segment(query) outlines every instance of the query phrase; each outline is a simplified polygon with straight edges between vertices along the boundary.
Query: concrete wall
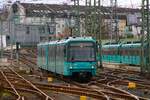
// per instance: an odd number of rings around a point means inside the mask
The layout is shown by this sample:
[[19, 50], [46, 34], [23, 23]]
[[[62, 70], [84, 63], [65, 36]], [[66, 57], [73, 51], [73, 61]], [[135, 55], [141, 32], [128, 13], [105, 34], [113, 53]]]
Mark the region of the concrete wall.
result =
[[[6, 35], [0, 35], [0, 49], [1, 47], [4, 48], [7, 46], [6, 41]], [[1, 40], [2, 38], [2, 42]]]

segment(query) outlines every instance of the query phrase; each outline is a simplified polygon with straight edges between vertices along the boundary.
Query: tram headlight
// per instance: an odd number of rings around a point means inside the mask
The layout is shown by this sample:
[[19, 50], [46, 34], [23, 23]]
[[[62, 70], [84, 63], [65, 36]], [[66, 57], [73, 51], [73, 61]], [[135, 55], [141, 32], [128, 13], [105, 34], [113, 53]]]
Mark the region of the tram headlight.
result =
[[72, 69], [72, 66], [70, 66], [70, 69]]
[[92, 69], [94, 69], [94, 66], [92, 66]]

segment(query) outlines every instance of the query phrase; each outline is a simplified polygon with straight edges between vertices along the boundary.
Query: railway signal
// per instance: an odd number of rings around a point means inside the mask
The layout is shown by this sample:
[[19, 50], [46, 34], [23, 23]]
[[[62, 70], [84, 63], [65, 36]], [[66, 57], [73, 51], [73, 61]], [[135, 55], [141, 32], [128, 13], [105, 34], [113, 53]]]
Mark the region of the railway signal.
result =
[[135, 89], [136, 87], [136, 83], [132, 82], [129, 82], [128, 85], [128, 89]]
[[19, 42], [16, 42], [16, 55], [18, 65], [19, 63], [19, 50], [20, 46], [19, 48], [20, 44]]
[[12, 6], [13, 13], [17, 13], [18, 11], [18, 7], [17, 3], [14, 3]]
[[87, 97], [85, 96], [80, 96], [80, 100], [87, 100]]
[[52, 77], [48, 77], [48, 82], [52, 82], [53, 80], [53, 78]]

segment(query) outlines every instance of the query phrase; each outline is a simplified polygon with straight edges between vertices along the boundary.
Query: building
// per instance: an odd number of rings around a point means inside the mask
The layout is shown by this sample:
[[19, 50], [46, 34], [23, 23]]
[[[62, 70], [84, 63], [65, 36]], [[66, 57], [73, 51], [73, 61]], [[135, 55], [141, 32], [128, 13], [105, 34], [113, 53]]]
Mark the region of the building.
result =
[[[13, 34], [13, 36], [9, 36], [15, 38], [16, 43], [17, 42], [20, 42], [24, 44], [31, 44], [31, 43], [35, 44], [41, 41], [51, 40], [51, 39], [55, 38], [59, 38], [63, 37], [68, 36], [71, 34], [71, 28], [75, 26], [76, 24], [74, 19], [76, 16], [74, 12], [74, 7], [71, 5], [66, 5], [46, 4], [40, 4], [26, 3], [22, 3], [16, 2], [15, 4], [17, 5], [16, 12], [14, 10], [14, 4], [10, 7], [9, 12], [8, 19], [12, 24], [13, 29], [11, 31]], [[129, 34], [130, 32], [130, 30], [126, 30], [129, 28], [126, 27], [133, 27], [134, 29], [133, 25], [127, 26], [127, 17], [129, 14], [133, 14], [138, 13], [141, 11], [138, 9], [122, 8], [118, 8], [117, 10], [117, 14], [118, 26], [119, 34], [122, 35], [128, 32]], [[105, 31], [102, 32], [102, 36], [103, 35], [107, 37], [111, 35], [113, 36], [111, 32], [112, 31], [109, 24], [110, 22], [110, 7], [102, 7], [102, 10], [104, 22], [103, 27]], [[81, 32], [84, 33], [85, 31], [85, 22], [84, 24], [85, 16], [85, 12], [87, 8], [84, 6], [80, 6], [80, 23], [81, 21], [80, 28]], [[131, 34], [132, 33], [138, 34], [136, 32], [136, 31], [137, 30], [132, 30]]]

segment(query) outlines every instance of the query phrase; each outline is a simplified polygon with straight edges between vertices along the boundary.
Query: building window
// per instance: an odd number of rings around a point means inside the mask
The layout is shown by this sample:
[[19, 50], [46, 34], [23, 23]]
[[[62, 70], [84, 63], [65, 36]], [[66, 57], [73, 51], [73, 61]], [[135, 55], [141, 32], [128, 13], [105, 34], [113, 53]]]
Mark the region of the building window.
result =
[[57, 28], [60, 28], [60, 24], [59, 25], [58, 23]]
[[132, 31], [132, 26], [129, 26], [129, 31]]
[[45, 27], [44, 26], [40, 26], [39, 28], [39, 32], [40, 34], [45, 33]]
[[26, 34], [30, 34], [30, 29], [28, 25], [26, 28]]
[[47, 27], [47, 30], [49, 34], [54, 34], [55, 32], [55, 27]]
[[64, 27], [64, 24], [62, 24], [62, 27]]

